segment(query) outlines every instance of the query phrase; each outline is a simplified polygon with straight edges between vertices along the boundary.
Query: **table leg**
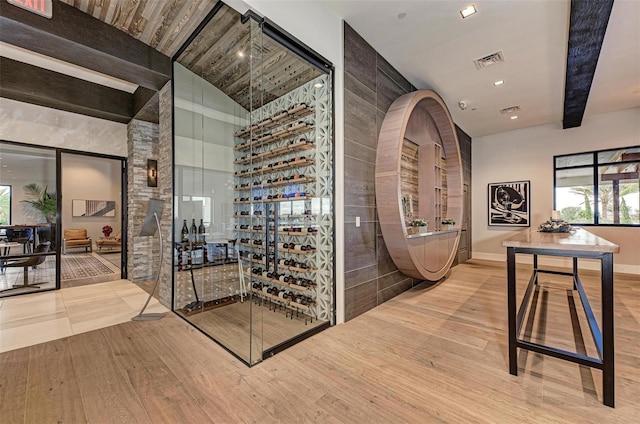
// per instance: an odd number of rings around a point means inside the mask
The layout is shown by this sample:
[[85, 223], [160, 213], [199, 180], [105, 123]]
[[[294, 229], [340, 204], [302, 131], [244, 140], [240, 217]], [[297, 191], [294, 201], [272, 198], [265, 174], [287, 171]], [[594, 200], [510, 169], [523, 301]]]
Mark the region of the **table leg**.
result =
[[537, 254], [533, 254], [533, 267], [534, 279], [534, 283], [535, 285], [539, 285], [538, 278], [538, 272], [537, 274], [538, 266], [538, 256]]
[[577, 257], [573, 257], [573, 290], [577, 290], [577, 281], [576, 281], [578, 277], [578, 259]]
[[602, 312], [603, 362], [603, 403], [611, 408], [615, 407], [615, 371], [614, 367], [615, 363], [614, 346], [614, 298], [613, 275], [613, 253], [607, 253], [603, 255], [601, 262], [602, 306]]
[[507, 293], [508, 297], [508, 338], [509, 360], [509, 371], [513, 376], [518, 374], [517, 354], [516, 313], [516, 277], [515, 248], [511, 247], [507, 247], [507, 279], [508, 289]]

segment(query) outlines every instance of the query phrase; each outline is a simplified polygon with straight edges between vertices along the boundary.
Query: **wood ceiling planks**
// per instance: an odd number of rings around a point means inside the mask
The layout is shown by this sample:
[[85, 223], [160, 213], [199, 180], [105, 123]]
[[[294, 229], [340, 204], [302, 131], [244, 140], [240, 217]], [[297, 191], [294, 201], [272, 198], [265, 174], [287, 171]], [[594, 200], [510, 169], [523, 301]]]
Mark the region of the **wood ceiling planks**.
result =
[[[255, 108], [268, 103], [318, 76], [322, 73], [304, 60], [269, 37], [253, 32], [254, 38], [252, 47], [250, 23], [240, 23], [240, 13], [224, 4], [208, 25], [182, 54], [178, 61], [188, 69], [200, 76], [227, 94], [246, 109]], [[215, 0], [99, 0], [60, 0], [130, 35], [170, 57], [174, 55], [207, 14], [214, 8]], [[249, 64], [250, 48], [255, 56], [261, 55], [262, 61], [260, 66], [254, 60], [252, 73]], [[238, 55], [239, 50], [246, 53], [244, 59]], [[252, 80], [254, 88], [250, 101], [250, 91]]]
[[173, 56], [206, 15], [211, 11], [216, 3], [216, 0], [165, 0], [161, 1], [153, 0], [59, 0], [117, 28], [148, 45], [169, 56]]

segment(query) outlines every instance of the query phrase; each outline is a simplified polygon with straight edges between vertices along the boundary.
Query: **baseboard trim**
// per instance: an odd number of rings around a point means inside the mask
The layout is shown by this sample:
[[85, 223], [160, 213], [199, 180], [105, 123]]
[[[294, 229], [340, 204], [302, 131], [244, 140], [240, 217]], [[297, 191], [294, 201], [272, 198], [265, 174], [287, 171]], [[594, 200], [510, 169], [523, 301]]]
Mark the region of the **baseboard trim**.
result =
[[[568, 258], [559, 258], [540, 256], [539, 259], [539, 264], [542, 265], [566, 268], [572, 268], [572, 260]], [[500, 262], [506, 262], [506, 254], [498, 254], [472, 251], [472, 259], [484, 260]], [[618, 264], [614, 264], [614, 272], [629, 274], [635, 274], [640, 275], [640, 265]], [[593, 270], [600, 271], [600, 261], [592, 259], [579, 259], [579, 269]], [[533, 260], [531, 255], [516, 255], [516, 263], [530, 264], [532, 266]]]

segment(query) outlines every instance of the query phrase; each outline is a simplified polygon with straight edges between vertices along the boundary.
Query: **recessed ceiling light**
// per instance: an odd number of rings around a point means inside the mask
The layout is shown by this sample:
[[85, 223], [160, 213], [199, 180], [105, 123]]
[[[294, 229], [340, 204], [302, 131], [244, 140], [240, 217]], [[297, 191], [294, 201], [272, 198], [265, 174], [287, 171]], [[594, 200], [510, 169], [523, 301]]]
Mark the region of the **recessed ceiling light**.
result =
[[512, 116], [511, 115], [510, 119], [513, 120], [517, 119], [519, 117], [516, 115]]
[[239, 56], [237, 57], [242, 57], [240, 58], [244, 57], [244, 52], [242, 51], [238, 51], [237, 55]]
[[460, 9], [460, 13], [463, 19], [468, 17], [476, 13], [478, 11], [477, 10], [474, 4], [472, 4], [461, 10]]
[[405, 18], [407, 14], [404, 12], [400, 13], [397, 16], [398, 19], [403, 19]]
[[314, 86], [315, 88], [319, 88], [323, 87], [323, 84], [319, 82], [317, 83], [315, 83]]
[[494, 86], [498, 86], [504, 84], [504, 80], [497, 80], [499, 81], [495, 81], [493, 84]]

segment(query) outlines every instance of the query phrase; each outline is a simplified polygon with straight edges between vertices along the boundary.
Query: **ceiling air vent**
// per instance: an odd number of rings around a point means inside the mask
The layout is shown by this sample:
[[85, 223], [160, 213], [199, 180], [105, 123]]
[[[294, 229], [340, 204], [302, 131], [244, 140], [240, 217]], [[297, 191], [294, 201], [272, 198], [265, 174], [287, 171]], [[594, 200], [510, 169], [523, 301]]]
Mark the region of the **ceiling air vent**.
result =
[[477, 69], [480, 70], [482, 69], [498, 63], [504, 62], [504, 56], [502, 50], [491, 54], [481, 58], [474, 60], [474, 63]]
[[520, 106], [518, 105], [514, 106], [513, 106], [502, 109], [500, 111], [501, 114], [509, 114], [517, 112], [521, 110]]

